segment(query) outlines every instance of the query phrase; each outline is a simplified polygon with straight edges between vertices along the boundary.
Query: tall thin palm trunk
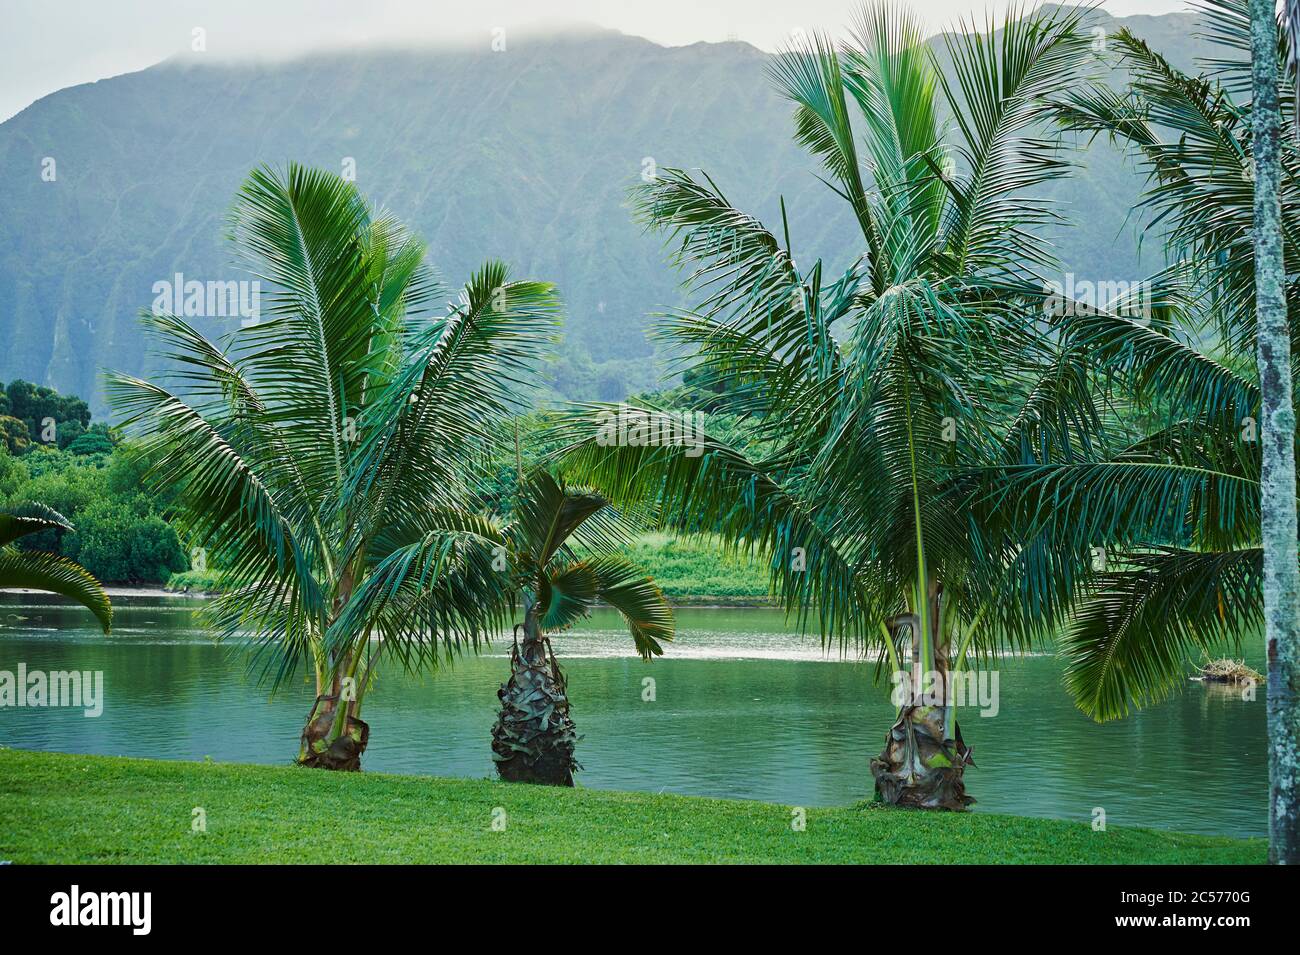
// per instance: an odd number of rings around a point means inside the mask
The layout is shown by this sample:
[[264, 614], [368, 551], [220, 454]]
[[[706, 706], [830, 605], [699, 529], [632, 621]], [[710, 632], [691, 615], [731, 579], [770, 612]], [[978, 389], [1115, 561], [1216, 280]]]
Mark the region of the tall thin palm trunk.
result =
[[1270, 861], [1281, 864], [1300, 863], [1300, 712], [1296, 689], [1300, 678], [1300, 566], [1297, 562], [1297, 510], [1295, 457], [1295, 424], [1281, 226], [1280, 185], [1280, 129], [1275, 0], [1251, 0], [1255, 190], [1254, 223], [1258, 365], [1261, 386], [1262, 498], [1262, 535], [1264, 551], [1265, 632], [1268, 666], [1267, 692], [1270, 795]]

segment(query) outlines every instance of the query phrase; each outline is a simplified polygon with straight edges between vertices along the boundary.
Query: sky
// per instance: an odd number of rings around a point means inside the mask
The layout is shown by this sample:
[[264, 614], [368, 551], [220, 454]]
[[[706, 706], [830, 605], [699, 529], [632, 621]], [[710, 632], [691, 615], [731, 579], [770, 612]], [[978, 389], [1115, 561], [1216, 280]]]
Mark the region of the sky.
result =
[[[739, 39], [769, 51], [785, 43], [796, 30], [840, 32], [851, 20], [860, 0], [0, 0], [0, 122], [57, 89], [142, 69], [178, 53], [188, 53], [195, 44], [196, 30], [202, 30], [203, 54], [214, 57], [283, 56], [319, 49], [390, 43], [489, 42], [502, 29], [508, 44], [511, 29], [548, 22], [597, 24], [671, 45]], [[1005, 8], [1007, 0], [917, 0], [912, 4], [933, 33], [963, 18]], [[1103, 0], [1102, 7], [1117, 16], [1164, 13], [1188, 8], [1184, 0]]]

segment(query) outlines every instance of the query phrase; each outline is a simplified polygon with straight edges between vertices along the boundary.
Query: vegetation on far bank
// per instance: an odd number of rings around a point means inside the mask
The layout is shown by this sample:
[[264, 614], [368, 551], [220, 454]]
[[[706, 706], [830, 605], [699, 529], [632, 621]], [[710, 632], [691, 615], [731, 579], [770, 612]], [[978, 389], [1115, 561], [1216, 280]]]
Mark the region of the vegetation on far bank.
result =
[[[638, 536], [626, 550], [626, 556], [654, 578], [670, 601], [678, 605], [712, 604], [745, 606], [770, 604], [767, 571], [761, 563], [742, 556], [728, 556], [702, 540], [661, 533], [649, 533]], [[223, 586], [220, 571], [209, 570], [191, 570], [173, 574], [167, 584], [167, 590], [196, 594], [219, 592]]]
[[807, 808], [804, 832], [794, 829], [795, 807], [756, 802], [394, 775], [313, 772], [296, 768], [181, 762], [0, 750], [0, 859], [23, 863], [713, 863], [1064, 863], [1255, 864], [1265, 861], [1265, 842], [1118, 827], [1095, 833], [1088, 823], [997, 815], [912, 812], [880, 808]]
[[86, 401], [16, 379], [0, 391], [0, 511], [19, 511], [36, 501], [61, 515], [71, 527], [54, 527], [24, 537], [16, 544], [21, 550], [56, 554], [83, 565], [98, 581], [115, 584], [165, 583], [173, 574], [191, 568], [192, 562], [179, 537], [163, 516], [167, 500], [141, 489], [142, 462], [133, 457], [119, 432], [99, 423], [92, 424]]
[[[13, 441], [0, 442], [0, 509], [39, 500], [64, 516], [76, 529], [71, 532], [46, 531], [21, 541], [22, 549], [52, 552], [79, 562], [104, 583], [164, 587], [171, 591], [195, 594], [219, 593], [223, 588], [221, 569], [194, 559], [164, 515], [167, 502], [142, 488], [143, 463], [131, 456], [132, 446], [118, 431], [91, 421], [84, 400], [16, 380], [0, 390], [0, 418], [5, 409], [15, 409], [25, 417], [0, 422]], [[744, 557], [724, 555], [704, 541], [654, 533], [639, 536], [625, 554], [647, 570], [674, 604], [760, 605], [769, 603], [767, 568]], [[553, 447], [545, 441], [546, 419], [541, 412], [521, 418], [525, 467], [533, 467]], [[497, 479], [489, 490], [492, 497], [503, 496], [516, 481], [513, 447], [502, 453]], [[654, 396], [664, 405], [686, 407], [701, 401], [698, 390], [680, 386]], [[48, 442], [41, 439], [40, 422], [48, 416], [56, 420]], [[730, 434], [737, 434], [734, 422], [720, 415], [713, 422]]]
[[655, 579], [667, 597], [678, 605], [714, 603], [724, 605], [767, 605], [773, 602], [769, 595], [769, 574], [763, 563], [746, 557], [726, 554], [718, 545], [695, 538], [685, 538], [667, 533], [650, 533], [639, 536], [627, 549], [628, 557]]

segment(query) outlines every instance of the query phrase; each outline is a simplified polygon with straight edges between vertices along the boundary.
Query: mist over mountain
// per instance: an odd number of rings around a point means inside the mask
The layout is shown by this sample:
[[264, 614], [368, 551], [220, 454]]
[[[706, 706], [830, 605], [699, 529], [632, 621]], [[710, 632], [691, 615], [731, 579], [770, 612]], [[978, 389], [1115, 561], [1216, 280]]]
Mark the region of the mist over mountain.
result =
[[[862, 245], [845, 204], [814, 176], [815, 164], [792, 141], [791, 109], [764, 75], [768, 54], [739, 42], [669, 48], [615, 32], [593, 28], [511, 39], [505, 52], [470, 48], [336, 52], [280, 62], [219, 62], [198, 55], [49, 95], [0, 126], [0, 324], [7, 346], [0, 354], [0, 380], [21, 377], [87, 398], [98, 413], [104, 408], [99, 372], [107, 366], [141, 374], [150, 368], [136, 315], [154, 301], [157, 282], [247, 280], [231, 259], [224, 221], [240, 183], [257, 164], [299, 161], [342, 172], [352, 163], [361, 193], [400, 217], [429, 243], [429, 259], [450, 286], [461, 283], [487, 256], [507, 260], [516, 276], [556, 281], [567, 305], [563, 358], [555, 367], [554, 389], [565, 397], [613, 399], [655, 385], [661, 372], [645, 330], [654, 311], [681, 303], [678, 275], [665, 263], [662, 240], [630, 220], [626, 193], [652, 165], [706, 169], [733, 203], [779, 227], [778, 197], [785, 196], [794, 251], [802, 266], [822, 256], [833, 269], [846, 267]], [[1135, 225], [1127, 216], [1142, 184], [1105, 144], [1094, 147], [1078, 176], [1051, 189], [1075, 227], [1056, 236], [1064, 268], [1086, 278], [1137, 280], [1160, 265], [1150, 248], [1139, 262]], [[1203, 52], [1188, 14], [1126, 18], [1123, 22], [1185, 69]], [[232, 317], [193, 320], [213, 336], [239, 323]], [[1097, 13], [1094, 21], [1110, 30], [1116, 21]]]

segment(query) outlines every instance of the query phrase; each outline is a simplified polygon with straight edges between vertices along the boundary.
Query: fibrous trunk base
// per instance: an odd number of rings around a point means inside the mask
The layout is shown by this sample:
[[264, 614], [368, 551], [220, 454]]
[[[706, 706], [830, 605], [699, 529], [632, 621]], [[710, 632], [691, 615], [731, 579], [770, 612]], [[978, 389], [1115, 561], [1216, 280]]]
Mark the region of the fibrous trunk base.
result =
[[341, 733], [335, 733], [338, 696], [318, 696], [303, 730], [297, 762], [300, 766], [338, 771], [360, 771], [360, 761], [368, 743], [369, 729], [367, 722], [350, 715], [346, 717]]
[[870, 763], [877, 799], [885, 804], [916, 808], [963, 811], [976, 800], [965, 793], [963, 777], [966, 765], [973, 765], [970, 748], [964, 744], [959, 728], [954, 725], [955, 739], [945, 739], [946, 706], [904, 706], [887, 736], [884, 751]]
[[577, 735], [569, 711], [565, 681], [546, 640], [525, 640], [522, 646], [516, 644], [511, 653], [512, 675], [498, 692], [502, 707], [492, 733], [493, 758], [499, 775], [504, 781], [573, 787], [575, 771], [581, 768], [574, 757]]

